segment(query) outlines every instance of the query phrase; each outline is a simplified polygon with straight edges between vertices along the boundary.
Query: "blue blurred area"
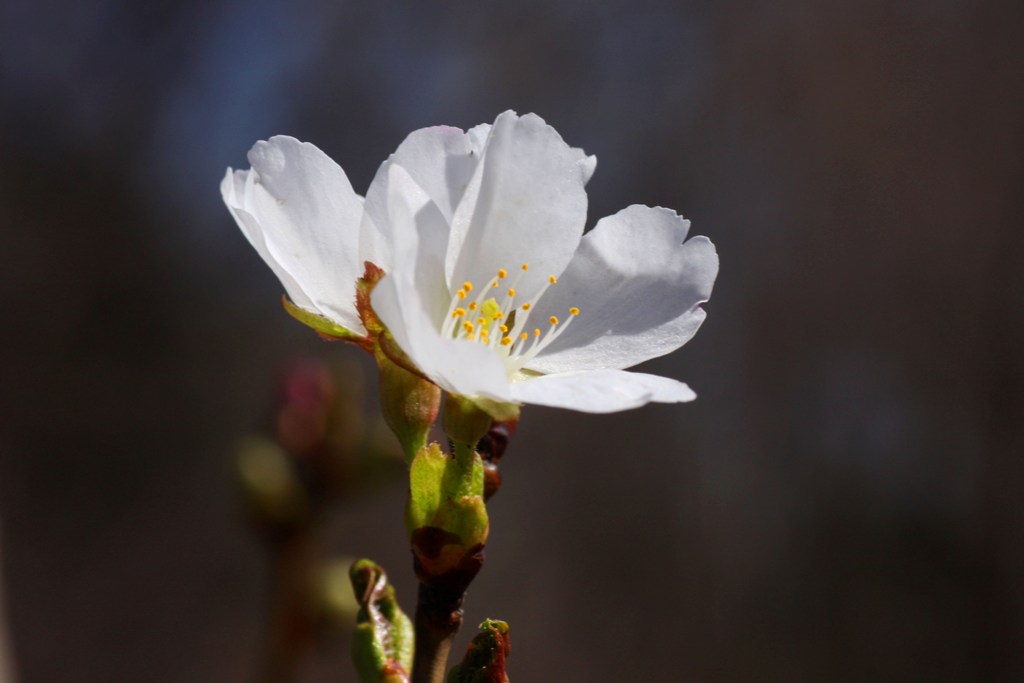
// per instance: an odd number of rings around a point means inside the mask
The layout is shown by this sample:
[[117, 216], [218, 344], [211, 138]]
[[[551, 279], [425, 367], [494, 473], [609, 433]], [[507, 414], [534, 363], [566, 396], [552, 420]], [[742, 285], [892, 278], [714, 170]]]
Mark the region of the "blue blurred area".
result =
[[[254, 680], [264, 605], [264, 559], [237, 519], [229, 476], [231, 444], [268, 420], [275, 378], [292, 357], [359, 353], [314, 339], [279, 310], [280, 286], [238, 232], [220, 201], [217, 183], [257, 139], [284, 132], [317, 144], [341, 164], [359, 191], [409, 130], [438, 123], [469, 127], [510, 109], [541, 114], [570, 142], [600, 158], [590, 192], [590, 223], [633, 202], [677, 208], [718, 245], [723, 267], [705, 327], [685, 349], [646, 368], [690, 382], [701, 398], [686, 407], [657, 406], [605, 418], [528, 408], [503, 467], [505, 486], [493, 503], [490, 557], [467, 603], [467, 623], [494, 616], [512, 623], [514, 680], [608, 681], [1024, 681], [1024, 353], [1024, 232], [1020, 230], [1024, 100], [1023, 8], [1017, 2], [712, 2], [529, 0], [515, 4], [233, 0], [80, 3], [14, 0], [0, 6], [0, 221], [3, 389], [0, 393], [0, 517], [9, 622], [22, 681]], [[360, 499], [342, 510], [334, 532], [339, 552], [370, 555], [387, 566], [409, 608], [414, 594], [401, 527], [402, 490]], [[348, 680], [345, 643], [328, 643], [305, 672], [306, 680]]]

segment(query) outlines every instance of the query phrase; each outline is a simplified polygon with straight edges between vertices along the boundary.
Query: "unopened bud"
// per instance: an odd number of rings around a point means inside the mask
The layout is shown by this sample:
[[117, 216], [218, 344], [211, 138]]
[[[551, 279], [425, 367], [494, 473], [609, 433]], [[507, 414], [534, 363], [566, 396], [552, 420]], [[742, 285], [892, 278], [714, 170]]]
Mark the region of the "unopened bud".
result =
[[446, 683], [509, 683], [507, 672], [507, 659], [510, 653], [510, 642], [509, 627], [506, 622], [487, 619], [479, 626], [481, 632], [472, 640], [462, 661], [451, 670]]
[[279, 443], [289, 452], [296, 455], [304, 455], [323, 447], [326, 436], [329, 413], [335, 398], [335, 391], [330, 371], [326, 365], [317, 361], [300, 361], [292, 364], [285, 373], [283, 380], [281, 405], [277, 415], [277, 435]]
[[423, 583], [434, 585], [446, 584], [455, 589], [466, 587], [482, 566], [484, 546], [489, 532], [489, 522], [483, 499], [484, 475], [482, 459], [471, 449], [457, 446], [454, 457], [442, 452], [435, 442], [417, 452], [410, 469], [410, 494], [406, 517], [417, 575]]
[[381, 567], [369, 560], [360, 560], [353, 564], [350, 571], [351, 583], [360, 607], [353, 639], [353, 658], [361, 683], [408, 683], [411, 669], [414, 644], [413, 624], [399, 607], [393, 587], [388, 584], [386, 575]]
[[308, 499], [287, 455], [278, 445], [269, 440], [257, 437], [249, 437], [241, 442], [238, 448], [237, 465], [238, 478], [244, 500], [257, 524], [278, 531], [291, 529], [304, 521], [309, 511]]
[[501, 487], [502, 478], [498, 468], [499, 463], [504, 454], [515, 431], [516, 421], [499, 422], [495, 420], [487, 432], [477, 445], [477, 451], [480, 455], [483, 462], [484, 472], [484, 501], [488, 501], [497, 491]]

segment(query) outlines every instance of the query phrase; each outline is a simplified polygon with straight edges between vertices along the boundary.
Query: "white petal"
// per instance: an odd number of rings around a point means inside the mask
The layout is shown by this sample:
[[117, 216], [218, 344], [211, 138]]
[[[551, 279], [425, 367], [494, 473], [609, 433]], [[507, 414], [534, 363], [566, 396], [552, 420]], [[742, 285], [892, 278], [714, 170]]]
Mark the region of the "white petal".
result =
[[308, 310], [313, 310], [315, 307], [312, 300], [288, 271], [283, 268], [269, 252], [259, 223], [252, 214], [242, 208], [248, 187], [253, 184], [253, 172], [249, 170], [241, 170], [235, 171], [229, 168], [221, 184], [221, 192], [224, 201], [239, 227], [250, 243], [277, 276], [284, 287], [290, 300], [297, 305]]
[[480, 159], [479, 141], [473, 137], [486, 136], [486, 131], [479, 131], [479, 126], [468, 134], [454, 127], [438, 126], [413, 131], [380, 167], [366, 194], [365, 211], [360, 228], [360, 259], [370, 261], [387, 271], [391, 268], [392, 248], [396, 241], [387, 222], [388, 170], [392, 164], [400, 165], [435, 205], [447, 224], [451, 223], [452, 215], [466, 188]]
[[364, 210], [359, 228], [359, 263], [369, 261], [386, 272], [392, 269], [392, 246], [393, 242], [388, 213], [388, 170], [392, 162], [388, 160], [381, 164], [367, 191], [364, 202]]
[[444, 276], [444, 261], [447, 248], [449, 226], [435, 203], [402, 166], [390, 161], [387, 165], [387, 216], [385, 221], [392, 248], [392, 270], [412, 283], [412, 287], [418, 295], [429, 318], [439, 327], [448, 308], [451, 298]]
[[484, 123], [471, 128], [467, 132], [472, 144], [474, 152], [478, 155], [482, 154], [489, 136], [492, 128], [491, 124]]
[[386, 275], [377, 285], [372, 295], [373, 308], [399, 345], [422, 372], [446, 391], [459, 395], [484, 397], [501, 402], [511, 402], [505, 366], [493, 350], [476, 343], [443, 338], [428, 314], [414, 285], [399, 275]]
[[256, 232], [262, 237], [262, 247], [256, 247], [278, 275], [296, 304], [320, 313], [354, 331], [363, 331], [354, 304], [354, 282], [362, 272], [357, 250], [363, 201], [353, 190], [343, 170], [317, 147], [286, 136], [278, 136], [254, 145], [248, 156], [252, 169], [241, 188], [236, 176], [232, 192], [224, 194], [224, 199], [249, 239], [256, 245]]
[[527, 366], [542, 373], [601, 368], [625, 368], [678, 349], [694, 335], [706, 316], [700, 305], [709, 299], [718, 269], [718, 258], [712, 243], [702, 236], [684, 242], [690, 223], [668, 209], [634, 205], [602, 221], [582, 239], [580, 249], [557, 284], [547, 291], [534, 314], [545, 320], [550, 314], [565, 319], [571, 306], [582, 310], [563, 334]]
[[392, 163], [387, 170], [387, 219], [393, 239], [393, 270], [378, 283], [371, 298], [374, 310], [390, 331], [395, 340], [422, 372], [447, 391], [465, 396], [482, 396], [502, 402], [510, 401], [506, 368], [495, 351], [479, 344], [442, 337], [439, 331], [451, 296], [445, 283], [443, 266], [448, 227], [435, 204], [401, 166]]
[[697, 395], [685, 384], [673, 379], [648, 374], [627, 372], [620, 370], [596, 370], [545, 375], [512, 384], [512, 396], [518, 402], [563, 408], [594, 413], [608, 413], [631, 409], [653, 402], [671, 403], [693, 401]]
[[555, 130], [534, 114], [519, 118], [512, 112], [506, 112], [498, 117], [487, 139], [482, 161], [478, 166], [452, 221], [452, 232], [446, 264], [450, 284], [468, 280], [478, 286], [490, 281], [501, 267], [515, 273], [524, 262], [531, 267], [516, 287], [523, 299], [530, 299], [552, 274], [561, 274], [579, 243], [586, 216], [587, 199], [583, 184], [580, 152], [569, 147]]
[[458, 128], [439, 126], [414, 131], [401, 144], [392, 157], [393, 161], [406, 169], [412, 178], [438, 206], [446, 221], [450, 223], [456, 207], [461, 199], [480, 159], [480, 149], [475, 147], [472, 137]]
[[587, 184], [595, 172], [597, 164], [597, 157], [594, 155], [587, 155], [581, 148], [573, 148], [573, 152], [578, 154], [578, 158], [576, 164], [582, 176], [583, 183]]

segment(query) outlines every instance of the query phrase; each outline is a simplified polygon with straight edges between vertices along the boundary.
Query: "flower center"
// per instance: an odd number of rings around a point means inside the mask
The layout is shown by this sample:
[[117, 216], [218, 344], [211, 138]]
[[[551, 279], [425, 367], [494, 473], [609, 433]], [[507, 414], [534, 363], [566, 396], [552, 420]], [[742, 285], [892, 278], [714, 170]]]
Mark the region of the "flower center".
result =
[[571, 307], [564, 321], [553, 315], [538, 326], [530, 327], [530, 319], [537, 302], [550, 286], [557, 284], [557, 279], [553, 274], [530, 301], [522, 301], [515, 288], [521, 278], [529, 269], [529, 264], [523, 264], [509, 282], [509, 273], [503, 268], [499, 269], [493, 279], [478, 287], [468, 280], [455, 292], [442, 326], [442, 334], [448, 337], [480, 343], [497, 350], [511, 373], [518, 371], [540, 352], [558, 338], [581, 311], [576, 307]]

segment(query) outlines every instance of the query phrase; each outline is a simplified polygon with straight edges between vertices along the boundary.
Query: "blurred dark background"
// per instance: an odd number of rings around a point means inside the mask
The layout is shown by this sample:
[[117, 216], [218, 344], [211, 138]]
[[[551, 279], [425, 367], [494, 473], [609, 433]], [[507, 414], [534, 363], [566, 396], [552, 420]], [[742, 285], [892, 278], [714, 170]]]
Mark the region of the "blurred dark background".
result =
[[[8, 628], [21, 682], [256, 681], [269, 572], [261, 547], [242, 521], [232, 483], [232, 450], [239, 436], [268, 428], [282, 369], [296, 357], [363, 359], [356, 349], [321, 342], [280, 310], [280, 285], [243, 238], [221, 203], [217, 186], [227, 166], [243, 167], [250, 144], [279, 132], [312, 141], [341, 163], [359, 192], [408, 131], [431, 124], [476, 125], [508, 108], [541, 114], [570, 142], [598, 156], [588, 224], [631, 203], [672, 206], [717, 244], [723, 266], [704, 328], [686, 348], [643, 369], [684, 379], [700, 394], [694, 405], [650, 407], [606, 418], [528, 407], [503, 465], [505, 486], [492, 503], [488, 562], [466, 602], [469, 627], [489, 615], [512, 623], [514, 681], [1024, 681], [1024, 179], [1024, 4], [1010, 0], [695, 2], [549, 0], [512, 3], [217, 0], [67, 2], [15, 0], [0, 5], [0, 242], [1, 254], [0, 543]], [[415, 592], [402, 523], [401, 482], [341, 504], [332, 523], [330, 546], [339, 553], [371, 556], [387, 566], [409, 611]], [[307, 681], [353, 680], [344, 639], [325, 642], [302, 673]]]

